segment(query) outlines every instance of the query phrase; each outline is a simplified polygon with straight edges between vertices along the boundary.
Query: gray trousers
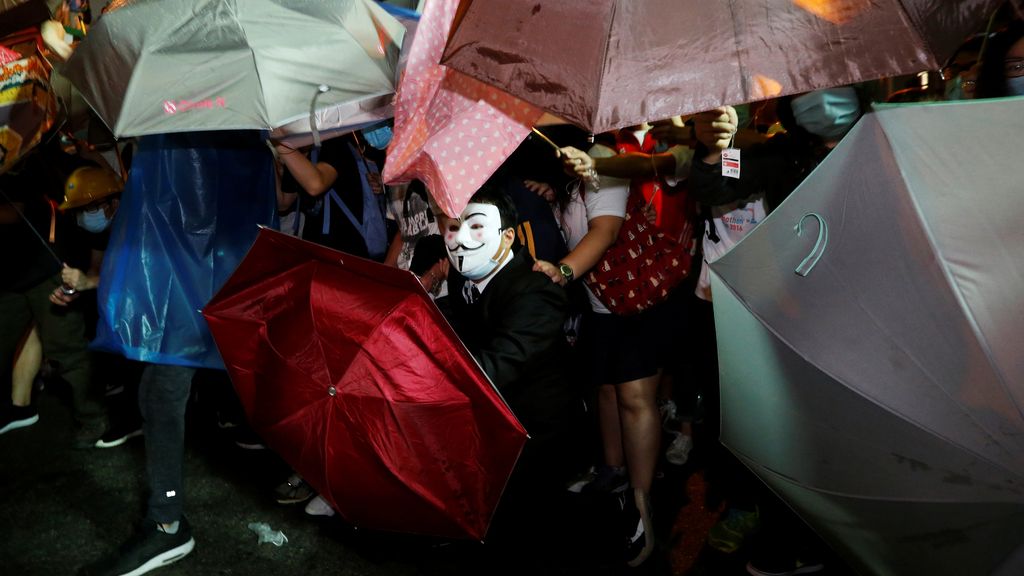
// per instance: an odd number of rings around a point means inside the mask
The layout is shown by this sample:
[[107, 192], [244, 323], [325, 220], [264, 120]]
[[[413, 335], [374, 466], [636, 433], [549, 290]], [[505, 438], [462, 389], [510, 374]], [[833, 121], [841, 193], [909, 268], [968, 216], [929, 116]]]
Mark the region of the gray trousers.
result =
[[[67, 307], [53, 305], [49, 300], [49, 294], [61, 284], [59, 276], [54, 276], [29, 289], [19, 293], [0, 291], [0, 379], [0, 383], [10, 377], [17, 345], [32, 321], [37, 323], [45, 357], [57, 361], [60, 366], [60, 375], [70, 386], [72, 393], [72, 406], [75, 419], [82, 424], [98, 423], [101, 432], [106, 415], [102, 399], [102, 389], [93, 378], [92, 354], [87, 350], [86, 322], [80, 307], [74, 304]], [[96, 298], [93, 293], [85, 293], [82, 298]]]
[[150, 493], [147, 509], [147, 518], [156, 522], [167, 523], [177, 521], [182, 516], [184, 489], [183, 468], [184, 456], [185, 412], [195, 369], [189, 367], [149, 364], [144, 369], [139, 386], [139, 406], [143, 421], [146, 455], [146, 462]]

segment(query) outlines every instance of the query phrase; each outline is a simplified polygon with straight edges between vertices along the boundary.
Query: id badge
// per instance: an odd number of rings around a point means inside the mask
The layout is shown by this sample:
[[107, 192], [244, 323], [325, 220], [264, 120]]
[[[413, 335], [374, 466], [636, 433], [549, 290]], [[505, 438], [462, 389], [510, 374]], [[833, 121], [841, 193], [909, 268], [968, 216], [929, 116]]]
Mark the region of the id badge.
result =
[[739, 179], [741, 172], [741, 150], [734, 148], [728, 148], [723, 150], [721, 156], [722, 172], [722, 176], [732, 178]]

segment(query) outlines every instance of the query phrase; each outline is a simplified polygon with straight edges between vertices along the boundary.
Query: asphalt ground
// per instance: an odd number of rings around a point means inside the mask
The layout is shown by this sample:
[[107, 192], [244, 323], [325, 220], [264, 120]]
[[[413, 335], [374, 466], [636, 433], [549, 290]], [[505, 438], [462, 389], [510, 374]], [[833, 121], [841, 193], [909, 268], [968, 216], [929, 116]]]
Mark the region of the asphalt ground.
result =
[[[500, 574], [508, 571], [509, 554], [535, 555], [533, 548], [497, 551], [488, 544], [357, 530], [338, 518], [308, 517], [301, 505], [281, 506], [273, 500], [273, 490], [289, 473], [288, 467], [270, 450], [244, 450], [235, 445], [232, 433], [217, 427], [216, 408], [205, 402], [201, 393], [190, 402], [186, 440], [186, 511], [197, 543], [193, 552], [181, 561], [153, 572], [162, 576], [251, 575], [425, 575]], [[119, 448], [82, 450], [72, 449], [72, 422], [66, 394], [56, 385], [34, 394], [41, 422], [0, 436], [0, 575], [73, 576], [81, 566], [94, 562], [129, 537], [145, 509], [146, 483], [143, 439], [135, 438]], [[627, 570], [618, 559], [615, 498], [586, 498], [567, 492], [564, 506], [556, 513], [567, 519], [557, 531], [549, 518], [537, 518], [536, 531], [523, 540], [543, 539], [547, 556], [535, 559], [535, 574], [600, 575], [627, 574], [736, 576], [746, 574], [744, 554], [724, 555], [702, 545], [708, 529], [721, 511], [721, 505], [707, 504], [698, 444], [691, 462], [682, 467], [663, 466], [653, 492], [658, 546], [652, 558], [638, 569]], [[287, 535], [288, 542], [280, 547], [263, 543], [246, 526], [252, 522], [264, 522]], [[833, 559], [822, 576], [849, 576], [849, 572]]]

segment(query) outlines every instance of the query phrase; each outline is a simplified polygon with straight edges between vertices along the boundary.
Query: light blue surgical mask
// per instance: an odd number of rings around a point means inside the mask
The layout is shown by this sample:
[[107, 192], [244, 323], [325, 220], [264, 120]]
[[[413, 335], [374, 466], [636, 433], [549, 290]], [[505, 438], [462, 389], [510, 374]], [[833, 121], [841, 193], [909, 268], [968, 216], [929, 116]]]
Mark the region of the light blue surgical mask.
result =
[[76, 219], [79, 226], [90, 233], [100, 233], [106, 230], [111, 225], [111, 219], [107, 217], [104, 209], [101, 207], [94, 210], [82, 210], [78, 212]]
[[387, 124], [382, 124], [375, 128], [363, 129], [362, 134], [368, 144], [375, 149], [382, 150], [386, 149], [392, 139], [393, 135], [392, 128]]
[[1024, 75], [1019, 77], [1006, 78], [1006, 90], [1007, 96], [1024, 96]]
[[856, 91], [851, 87], [838, 87], [814, 91], [791, 100], [791, 106], [797, 125], [828, 142], [838, 141], [849, 131], [861, 115], [860, 104]]

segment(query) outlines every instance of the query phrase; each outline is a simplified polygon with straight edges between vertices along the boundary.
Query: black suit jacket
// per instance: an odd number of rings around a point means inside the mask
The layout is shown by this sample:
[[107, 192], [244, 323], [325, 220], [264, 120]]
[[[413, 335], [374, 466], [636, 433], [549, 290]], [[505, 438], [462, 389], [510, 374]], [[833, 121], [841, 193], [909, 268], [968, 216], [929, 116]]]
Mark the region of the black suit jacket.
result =
[[510, 263], [497, 273], [476, 302], [467, 305], [463, 296], [463, 287], [468, 280], [453, 271], [448, 281], [452, 326], [535, 441], [542, 441], [564, 429], [568, 422], [573, 405], [571, 390], [566, 377], [566, 367], [569, 361], [563, 327], [567, 314], [567, 301], [564, 289], [554, 283], [544, 274], [532, 271], [533, 261], [526, 250], [520, 247]]

